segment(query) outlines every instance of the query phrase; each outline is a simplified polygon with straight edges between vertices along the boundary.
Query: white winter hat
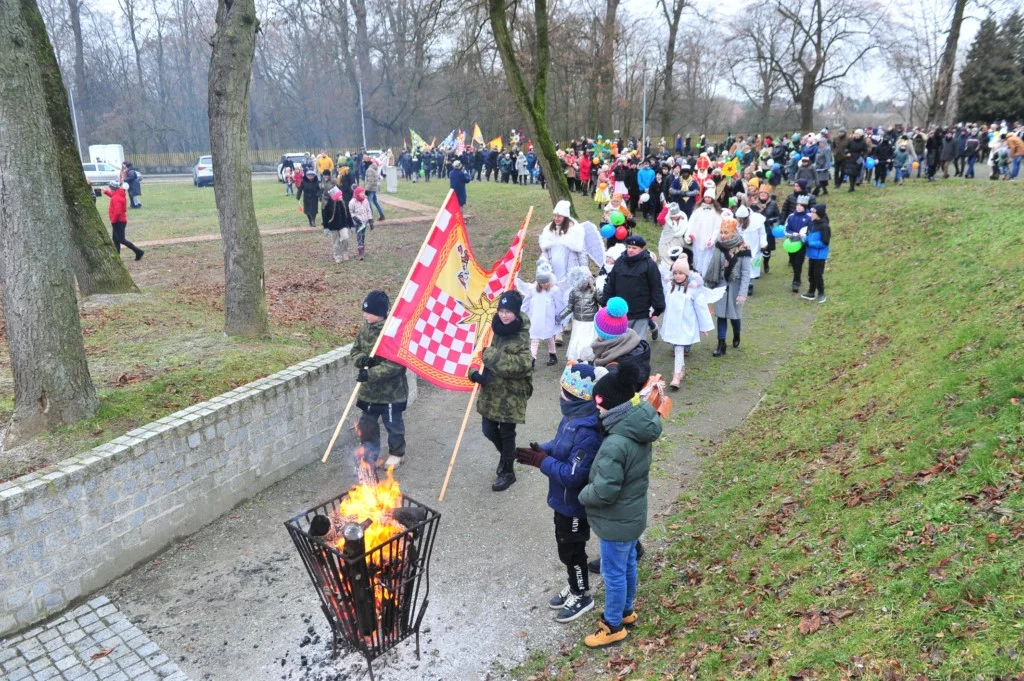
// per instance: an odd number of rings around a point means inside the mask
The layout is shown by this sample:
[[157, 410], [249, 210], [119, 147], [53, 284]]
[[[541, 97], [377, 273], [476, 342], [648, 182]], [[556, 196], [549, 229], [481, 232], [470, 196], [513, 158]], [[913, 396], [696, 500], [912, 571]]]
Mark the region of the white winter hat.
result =
[[711, 179], [706, 179], [703, 185], [705, 189], [713, 189], [716, 187], [716, 183]]
[[544, 258], [538, 261], [536, 268], [536, 281], [539, 283], [547, 283], [552, 281], [553, 277], [553, 271], [550, 264]]
[[556, 204], [553, 210], [553, 215], [560, 215], [567, 218], [571, 217], [571, 203], [567, 200], [559, 200]]
[[668, 217], [675, 217], [683, 214], [683, 212], [677, 203], [672, 202], [668, 206]]
[[715, 191], [712, 189], [708, 189], [703, 193], [703, 198], [708, 198], [715, 199], [716, 195], [715, 196]]
[[736, 209], [735, 214], [735, 218], [741, 219], [749, 217], [750, 211], [746, 206], [742, 205]]
[[608, 248], [605, 252], [606, 259], [609, 258], [616, 260], [625, 252], [625, 248], [624, 244], [618, 243]]
[[726, 208], [721, 211], [721, 216], [722, 220], [730, 219], [735, 216], [731, 210]]
[[129, 189], [129, 183], [125, 182], [123, 182], [120, 186], [120, 188], [126, 191], [130, 190]]

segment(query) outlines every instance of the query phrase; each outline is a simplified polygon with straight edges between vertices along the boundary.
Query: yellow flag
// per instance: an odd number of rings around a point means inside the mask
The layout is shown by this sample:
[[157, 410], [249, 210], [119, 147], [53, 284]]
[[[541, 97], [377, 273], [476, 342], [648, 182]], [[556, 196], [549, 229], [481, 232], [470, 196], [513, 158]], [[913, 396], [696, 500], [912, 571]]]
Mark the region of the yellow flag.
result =
[[418, 148], [421, 151], [426, 150], [427, 146], [425, 142], [420, 135], [415, 132], [414, 130], [410, 129], [410, 135], [412, 144], [414, 149]]
[[503, 143], [502, 138], [499, 134], [499, 136], [493, 139], [489, 143], [489, 147], [492, 149], [496, 148], [499, 152], [503, 150]]
[[472, 142], [475, 144], [483, 145], [484, 141], [481, 129], [479, 128], [478, 124], [474, 123]]

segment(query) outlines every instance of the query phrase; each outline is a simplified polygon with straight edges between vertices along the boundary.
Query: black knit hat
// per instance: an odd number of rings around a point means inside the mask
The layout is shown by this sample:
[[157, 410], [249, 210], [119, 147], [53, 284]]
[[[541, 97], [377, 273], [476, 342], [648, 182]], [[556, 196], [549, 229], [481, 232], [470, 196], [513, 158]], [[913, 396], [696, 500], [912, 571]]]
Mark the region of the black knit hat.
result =
[[637, 369], [630, 364], [620, 364], [612, 367], [594, 386], [593, 393], [595, 404], [603, 409], [609, 410], [631, 400], [636, 393], [635, 386], [639, 377]]
[[810, 211], [816, 213], [820, 219], [827, 219], [826, 204], [822, 203], [818, 203], [817, 205], [811, 206]]
[[389, 310], [389, 299], [385, 292], [378, 290], [374, 290], [367, 294], [362, 306], [363, 311], [379, 317], [387, 317]]
[[521, 294], [515, 290], [510, 290], [503, 293], [498, 304], [498, 310], [509, 310], [513, 312], [517, 318], [520, 316], [523, 299]]

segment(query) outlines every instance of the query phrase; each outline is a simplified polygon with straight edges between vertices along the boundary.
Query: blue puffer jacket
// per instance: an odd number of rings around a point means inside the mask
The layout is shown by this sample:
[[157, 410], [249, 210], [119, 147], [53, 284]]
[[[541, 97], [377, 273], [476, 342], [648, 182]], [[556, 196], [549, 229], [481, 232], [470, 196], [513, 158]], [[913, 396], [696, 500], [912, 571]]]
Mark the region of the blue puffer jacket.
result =
[[829, 222], [827, 217], [823, 217], [818, 220], [812, 222], [808, 229], [805, 240], [807, 247], [807, 257], [810, 259], [821, 260], [827, 260], [829, 256], [831, 233]]
[[586, 511], [578, 499], [579, 492], [587, 484], [591, 467], [604, 438], [599, 429], [599, 420], [595, 409], [594, 414], [575, 418], [563, 417], [553, 440], [541, 444], [540, 448], [548, 455], [541, 463], [541, 471], [549, 478], [548, 505], [557, 512], [568, 517], [586, 517]]

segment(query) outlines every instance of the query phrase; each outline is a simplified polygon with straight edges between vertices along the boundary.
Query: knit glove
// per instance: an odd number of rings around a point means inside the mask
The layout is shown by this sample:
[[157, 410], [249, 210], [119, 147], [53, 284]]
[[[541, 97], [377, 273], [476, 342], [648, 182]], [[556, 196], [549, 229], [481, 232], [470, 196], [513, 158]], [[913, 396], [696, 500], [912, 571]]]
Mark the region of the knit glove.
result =
[[361, 368], [357, 375], [356, 381], [360, 383], [369, 381], [369, 373], [367, 368]]
[[354, 364], [357, 368], [364, 369], [369, 367], [373, 365], [373, 358], [368, 355], [362, 355], [356, 360]]
[[543, 461], [547, 456], [544, 452], [533, 448], [516, 448], [516, 460], [521, 464], [540, 468]]

